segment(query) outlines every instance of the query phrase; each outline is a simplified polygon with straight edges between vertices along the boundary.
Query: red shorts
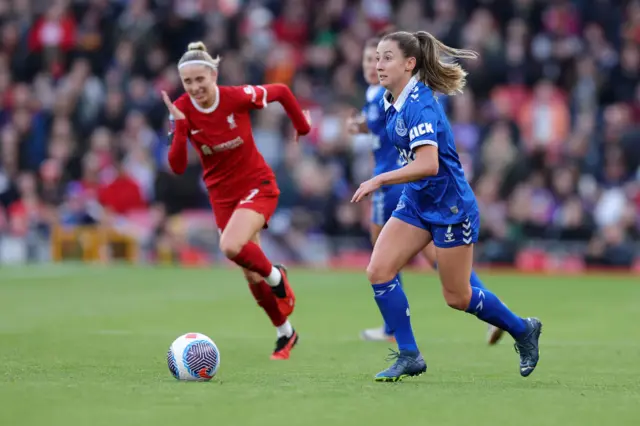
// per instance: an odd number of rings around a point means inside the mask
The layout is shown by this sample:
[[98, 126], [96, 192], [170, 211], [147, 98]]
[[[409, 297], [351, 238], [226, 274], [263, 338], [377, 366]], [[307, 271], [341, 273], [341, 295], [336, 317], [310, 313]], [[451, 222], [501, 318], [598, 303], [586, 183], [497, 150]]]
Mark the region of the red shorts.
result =
[[223, 231], [235, 210], [240, 208], [249, 209], [261, 214], [265, 220], [265, 228], [276, 209], [280, 192], [275, 182], [269, 182], [239, 194], [239, 198], [235, 201], [231, 202], [216, 202], [210, 193], [210, 199], [216, 223], [220, 231]]

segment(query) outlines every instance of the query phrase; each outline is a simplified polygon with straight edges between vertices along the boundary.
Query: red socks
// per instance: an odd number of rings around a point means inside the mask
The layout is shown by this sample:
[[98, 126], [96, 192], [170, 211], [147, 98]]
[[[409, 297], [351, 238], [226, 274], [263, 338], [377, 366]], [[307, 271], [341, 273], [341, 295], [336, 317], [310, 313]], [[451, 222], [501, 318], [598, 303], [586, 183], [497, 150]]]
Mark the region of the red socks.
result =
[[288, 318], [279, 311], [278, 304], [273, 294], [270, 286], [264, 281], [264, 280], [257, 284], [253, 284], [249, 283], [249, 287], [256, 301], [260, 307], [262, 307], [270, 319], [273, 325], [277, 327], [285, 323]]
[[239, 253], [233, 258], [231, 260], [241, 267], [248, 269], [257, 273], [264, 277], [268, 277], [272, 270], [273, 266], [259, 246], [253, 242], [249, 242], [244, 245]]
[[[261, 248], [253, 242], [248, 242], [235, 257], [231, 260], [240, 266], [255, 272], [259, 274], [263, 277], [269, 277], [273, 268], [272, 264], [265, 255]], [[278, 327], [286, 322], [287, 317], [281, 313], [276, 299], [271, 286], [263, 279], [260, 283], [256, 284], [249, 283], [249, 287], [258, 305], [262, 307], [270, 319], [274, 326]]]

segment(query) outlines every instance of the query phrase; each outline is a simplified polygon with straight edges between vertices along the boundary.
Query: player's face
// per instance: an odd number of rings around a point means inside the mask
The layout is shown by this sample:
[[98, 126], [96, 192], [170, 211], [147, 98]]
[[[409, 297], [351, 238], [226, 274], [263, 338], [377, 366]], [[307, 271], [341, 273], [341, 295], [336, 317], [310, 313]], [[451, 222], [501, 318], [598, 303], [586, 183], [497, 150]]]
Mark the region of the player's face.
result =
[[381, 85], [393, 93], [397, 89], [403, 88], [411, 77], [411, 73], [415, 66], [415, 57], [405, 58], [396, 41], [392, 40], [383, 40], [378, 45], [376, 53], [376, 68], [379, 80]]
[[180, 74], [185, 91], [200, 105], [205, 107], [210, 105], [213, 103], [214, 91], [217, 79], [217, 72], [208, 66], [196, 64], [190, 64], [180, 69]]
[[376, 48], [373, 46], [364, 48], [363, 57], [363, 71], [364, 77], [366, 82], [371, 85], [375, 85], [379, 84], [377, 71], [376, 68]]

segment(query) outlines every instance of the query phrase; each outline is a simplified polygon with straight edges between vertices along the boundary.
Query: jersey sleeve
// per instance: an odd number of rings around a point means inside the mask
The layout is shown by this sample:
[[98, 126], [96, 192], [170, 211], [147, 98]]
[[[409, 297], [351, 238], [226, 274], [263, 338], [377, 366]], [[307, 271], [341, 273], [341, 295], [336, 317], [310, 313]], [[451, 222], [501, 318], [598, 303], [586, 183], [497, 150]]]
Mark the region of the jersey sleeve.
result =
[[425, 105], [418, 102], [408, 105], [406, 116], [407, 126], [409, 129], [409, 144], [412, 151], [421, 146], [427, 145], [438, 146], [437, 135], [438, 116], [435, 111], [432, 105]]
[[238, 86], [234, 92], [237, 104], [239, 108], [248, 110], [255, 109], [261, 109], [266, 108], [268, 104], [267, 99], [267, 89], [261, 85], [246, 85], [244, 86]]

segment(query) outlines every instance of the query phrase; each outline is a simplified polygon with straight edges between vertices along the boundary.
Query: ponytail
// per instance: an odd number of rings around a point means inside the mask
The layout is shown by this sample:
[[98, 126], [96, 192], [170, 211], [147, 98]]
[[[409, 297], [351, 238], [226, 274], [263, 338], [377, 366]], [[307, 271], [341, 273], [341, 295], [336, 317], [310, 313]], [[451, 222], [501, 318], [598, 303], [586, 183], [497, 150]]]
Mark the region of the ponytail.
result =
[[415, 57], [416, 65], [413, 71], [413, 75], [419, 74], [420, 80], [435, 91], [449, 95], [454, 95], [462, 92], [466, 82], [466, 72], [461, 65], [455, 62], [444, 62], [442, 56], [457, 59], [477, 59], [478, 55], [476, 51], [461, 49], [455, 49], [444, 44], [427, 31], [419, 31], [413, 34], [406, 32], [396, 32], [383, 37], [397, 42], [399, 48], [403, 53], [405, 57]]
[[474, 51], [461, 49], [457, 49], [447, 46], [437, 39], [431, 34], [425, 31], [418, 31], [412, 35], [418, 40], [421, 53], [420, 57], [415, 59], [418, 61], [416, 68], [421, 72], [421, 77], [422, 81], [434, 90], [446, 94], [453, 95], [457, 93], [462, 93], [464, 87], [466, 83], [466, 72], [461, 65], [455, 62], [444, 62], [440, 57], [445, 56], [458, 59], [476, 59], [479, 55]]

